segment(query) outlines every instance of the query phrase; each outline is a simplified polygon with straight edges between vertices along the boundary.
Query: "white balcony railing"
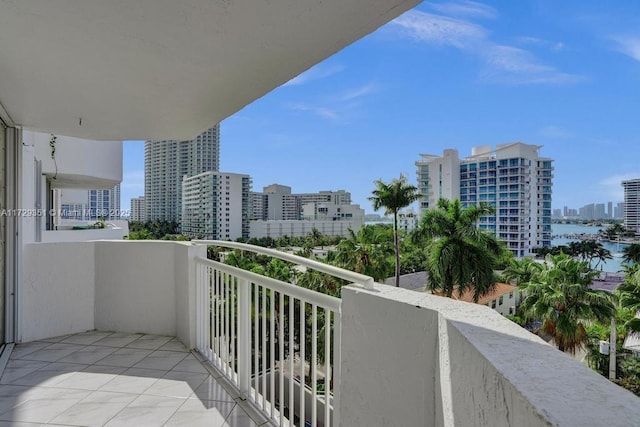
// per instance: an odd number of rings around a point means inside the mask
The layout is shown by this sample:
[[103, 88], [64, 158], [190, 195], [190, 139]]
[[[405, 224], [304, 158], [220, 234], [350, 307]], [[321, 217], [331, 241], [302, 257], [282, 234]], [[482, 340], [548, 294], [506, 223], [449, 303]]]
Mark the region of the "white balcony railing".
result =
[[[337, 408], [340, 373], [340, 354], [341, 299], [200, 257], [196, 259], [196, 284], [197, 300], [196, 323], [196, 346], [198, 351], [218, 369], [237, 387], [242, 395], [278, 425], [299, 425], [328, 426], [339, 425]], [[266, 254], [371, 287], [373, 280], [369, 277], [278, 251], [230, 242], [211, 241], [207, 243]]]
[[[176, 336], [187, 348], [199, 350], [273, 425], [362, 426], [384, 425], [485, 426], [566, 426], [587, 425], [628, 426], [640, 419], [640, 400], [487, 307], [379, 284], [368, 290], [371, 278], [284, 253], [230, 242], [205, 242], [269, 255], [337, 276], [359, 285], [341, 287], [341, 300], [205, 259], [206, 246], [189, 242], [151, 241], [96, 241], [88, 242], [38, 243], [24, 245], [17, 322], [17, 343], [92, 330]], [[325, 378], [330, 378], [327, 399], [319, 386]]]

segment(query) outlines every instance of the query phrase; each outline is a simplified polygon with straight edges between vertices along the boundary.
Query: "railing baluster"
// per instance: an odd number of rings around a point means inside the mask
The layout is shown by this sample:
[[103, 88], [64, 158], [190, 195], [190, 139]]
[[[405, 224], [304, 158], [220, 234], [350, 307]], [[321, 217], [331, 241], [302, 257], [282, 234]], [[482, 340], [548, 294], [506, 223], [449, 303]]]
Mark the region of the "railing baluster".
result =
[[288, 355], [289, 359], [289, 407], [288, 416], [290, 425], [294, 425], [295, 412], [294, 397], [294, 343], [295, 333], [294, 311], [295, 299], [289, 295], [289, 351]]
[[311, 358], [310, 373], [312, 373], [311, 381], [312, 383], [311, 418], [312, 426], [317, 426], [317, 308], [316, 304], [312, 304], [312, 323], [311, 342], [312, 346], [311, 353], [312, 357]]
[[[237, 326], [236, 311], [236, 306], [237, 302], [236, 295], [237, 278], [233, 277], [231, 280], [230, 287], [231, 315], [230, 314], [231, 322], [232, 327], [230, 331], [231, 337], [229, 342], [230, 354], [230, 365], [232, 376], [235, 377], [236, 367], [236, 330]], [[237, 378], [234, 378], [234, 381], [237, 381]]]
[[251, 359], [251, 349], [250, 345], [251, 327], [250, 296], [251, 291], [249, 282], [239, 278], [238, 281], [238, 370], [238, 385], [242, 396], [246, 398], [250, 397], [250, 391], [251, 387], [250, 383], [251, 371], [250, 363]]
[[230, 354], [229, 350], [230, 342], [230, 320], [229, 316], [231, 303], [229, 296], [229, 290], [231, 278], [231, 274], [226, 274], [224, 282], [224, 298], [225, 322], [224, 337], [223, 344], [224, 342], [225, 365], [225, 369], [227, 376], [232, 378], [230, 367]]
[[[196, 348], [237, 386], [242, 396], [261, 409], [275, 425], [304, 426], [306, 421], [315, 426], [322, 424], [326, 427], [339, 424], [338, 408], [332, 404], [339, 401], [340, 359], [340, 303], [338, 299], [202, 258], [196, 258], [196, 315], [197, 321]], [[324, 394], [318, 391], [319, 376], [324, 376]], [[309, 369], [309, 394], [306, 388], [306, 370]], [[300, 363], [299, 369], [294, 368], [296, 357]], [[306, 321], [310, 322], [309, 331], [306, 330]], [[324, 369], [317, 369], [322, 361]], [[285, 369], [289, 378], [285, 382]], [[309, 355], [309, 367], [305, 360]], [[320, 359], [319, 350], [324, 356]], [[284, 335], [288, 329], [288, 338]]]
[[266, 386], [267, 376], [267, 336], [266, 315], [267, 297], [266, 295], [267, 289], [263, 287], [261, 294], [262, 311], [261, 309], [262, 317], [262, 335], [261, 358], [261, 366], [260, 372], [262, 396], [261, 403], [262, 409], [266, 410], [267, 407], [266, 402], [267, 390]]
[[270, 292], [270, 307], [269, 314], [270, 332], [269, 336], [270, 352], [269, 362], [270, 376], [269, 399], [271, 405], [270, 406], [271, 417], [273, 418], [275, 411], [275, 313], [274, 315], [275, 307], [275, 293], [272, 289]]
[[325, 307], [324, 312], [325, 321], [324, 324], [325, 331], [324, 338], [325, 336], [324, 347], [324, 364], [325, 368], [324, 389], [324, 427], [330, 427], [331, 423], [330, 416], [330, 407], [329, 403], [330, 393], [330, 374], [329, 370], [331, 357], [331, 343], [330, 339], [331, 335], [331, 311]]
[[259, 315], [260, 311], [259, 300], [259, 291], [257, 283], [253, 283], [254, 293], [254, 306], [253, 310], [254, 324], [254, 342], [253, 346], [254, 358], [254, 366], [253, 371], [254, 383], [255, 399], [256, 403], [258, 402], [259, 384], [259, 362], [258, 358], [259, 350], [259, 341], [258, 337], [259, 329]]
[[278, 369], [279, 375], [279, 425], [284, 426], [284, 293], [279, 291], [279, 308], [278, 312], [279, 328], [278, 334], [279, 352], [279, 365]]
[[304, 426], [306, 421], [305, 408], [306, 381], [305, 374], [306, 357], [305, 352], [305, 345], [306, 335], [305, 337], [306, 326], [305, 322], [306, 318], [306, 301], [300, 300], [299, 314], [300, 330], [300, 381], [300, 425]]

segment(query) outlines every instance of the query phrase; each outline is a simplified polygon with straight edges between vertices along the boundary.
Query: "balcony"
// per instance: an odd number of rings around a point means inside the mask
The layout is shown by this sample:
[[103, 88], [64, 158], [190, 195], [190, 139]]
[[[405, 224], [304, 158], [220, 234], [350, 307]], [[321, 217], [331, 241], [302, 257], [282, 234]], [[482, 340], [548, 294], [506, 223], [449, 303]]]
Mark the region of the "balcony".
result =
[[[355, 283], [343, 288], [341, 300], [206, 259], [205, 244], [153, 241], [97, 241], [25, 244], [18, 321], [19, 340], [0, 382], [0, 420], [28, 420], [40, 423], [86, 424], [78, 420], [92, 419], [97, 426], [158, 416], [156, 425], [171, 425], [188, 417], [216, 420], [211, 425], [302, 425], [333, 426], [413, 425], [560, 426], [589, 425], [628, 426], [630, 420], [640, 419], [640, 400], [499, 315], [490, 308], [378, 284], [364, 276], [279, 252], [226, 241], [218, 244], [261, 253], [329, 273]], [[247, 422], [234, 424], [228, 420], [232, 415]], [[199, 372], [185, 371], [184, 362]]]

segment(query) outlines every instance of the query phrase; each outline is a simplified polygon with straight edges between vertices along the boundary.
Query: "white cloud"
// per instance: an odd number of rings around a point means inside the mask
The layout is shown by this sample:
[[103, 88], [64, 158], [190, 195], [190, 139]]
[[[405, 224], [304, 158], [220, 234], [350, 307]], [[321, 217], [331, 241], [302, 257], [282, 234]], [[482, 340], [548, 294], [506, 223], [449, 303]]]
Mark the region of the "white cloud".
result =
[[616, 49], [621, 53], [628, 56], [637, 61], [640, 61], [640, 37], [630, 36], [615, 36], [610, 38], [617, 44]]
[[540, 129], [539, 134], [545, 137], [553, 139], [566, 139], [574, 137], [573, 133], [561, 127], [557, 126], [550, 125]]
[[529, 45], [539, 46], [550, 50], [554, 52], [558, 52], [564, 50], [565, 46], [564, 43], [560, 42], [551, 41], [530, 36], [524, 36], [516, 38], [519, 43]]
[[302, 111], [310, 112], [323, 118], [333, 120], [339, 120], [340, 116], [336, 110], [326, 107], [320, 106], [316, 106], [303, 103], [298, 103], [296, 104], [291, 104], [289, 107], [295, 110]]
[[468, 49], [480, 42], [484, 42], [487, 36], [487, 31], [481, 26], [466, 21], [414, 10], [412, 10], [402, 15], [391, 23], [400, 26], [403, 30], [404, 34], [416, 40], [428, 43], [455, 47], [459, 49]]
[[439, 4], [431, 3], [428, 6], [432, 9], [447, 15], [472, 17], [483, 18], [488, 18], [492, 19], [497, 17], [497, 11], [491, 7], [477, 2], [466, 0], [463, 1]]
[[[394, 20], [392, 24], [400, 28], [400, 33], [404, 36], [428, 44], [453, 47], [466, 54], [478, 57], [484, 64], [484, 69], [481, 75], [486, 81], [513, 84], [564, 84], [573, 83], [583, 80], [582, 76], [562, 72], [551, 66], [543, 64], [529, 51], [515, 47], [496, 43], [491, 40], [489, 31], [482, 26], [466, 20], [412, 10]], [[559, 44], [556, 48], [562, 48], [563, 44]]]
[[329, 65], [322, 63], [312, 67], [286, 83], [282, 86], [288, 86], [301, 85], [307, 83], [311, 81], [317, 80], [329, 77], [335, 74], [342, 72], [345, 68], [341, 65], [337, 64]]
[[342, 100], [345, 101], [353, 100], [359, 98], [369, 95], [378, 91], [378, 86], [374, 83], [368, 83], [366, 85], [352, 89], [348, 91], [342, 96]]
[[498, 81], [506, 83], [521, 84], [544, 83], [559, 84], [574, 83], [584, 79], [580, 76], [561, 72], [553, 67], [541, 64], [537, 60], [534, 55], [527, 51], [519, 48], [509, 46], [492, 44], [483, 52], [483, 57], [487, 66], [484, 77], [490, 80]]
[[622, 186], [622, 181], [627, 180], [633, 179], [637, 179], [640, 175], [640, 172], [630, 173], [618, 174], [604, 178], [597, 183], [603, 195], [607, 197], [607, 200], [612, 200], [619, 201], [624, 200], [624, 190]]

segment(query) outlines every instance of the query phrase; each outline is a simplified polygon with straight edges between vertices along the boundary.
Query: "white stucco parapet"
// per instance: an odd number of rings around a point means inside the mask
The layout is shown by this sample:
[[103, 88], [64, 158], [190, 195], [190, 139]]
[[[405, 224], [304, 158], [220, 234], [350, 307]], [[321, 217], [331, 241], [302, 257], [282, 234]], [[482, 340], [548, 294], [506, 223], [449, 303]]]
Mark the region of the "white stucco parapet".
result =
[[340, 390], [340, 411], [342, 426], [376, 425], [513, 426], [627, 426], [640, 421], [640, 399], [619, 387], [487, 307], [377, 284], [372, 292], [351, 285], [342, 289], [342, 370]]

